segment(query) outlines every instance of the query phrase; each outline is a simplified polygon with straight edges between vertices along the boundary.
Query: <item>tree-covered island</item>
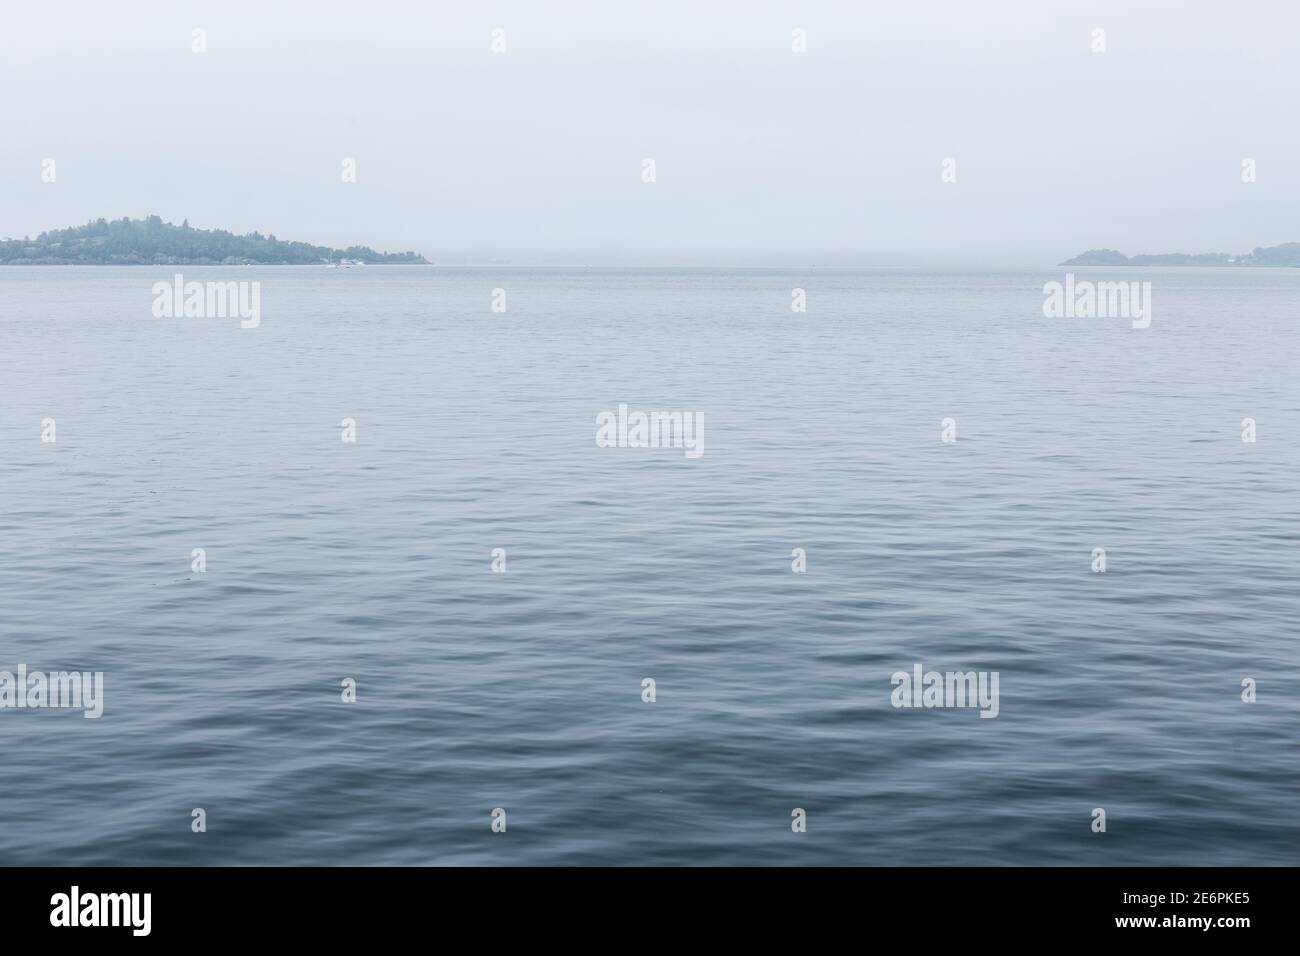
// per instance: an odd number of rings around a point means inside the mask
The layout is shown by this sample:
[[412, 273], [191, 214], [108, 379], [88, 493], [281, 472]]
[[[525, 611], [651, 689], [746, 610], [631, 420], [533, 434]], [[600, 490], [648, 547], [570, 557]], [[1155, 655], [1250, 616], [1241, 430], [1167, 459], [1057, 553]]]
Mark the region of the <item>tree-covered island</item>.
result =
[[94, 220], [83, 226], [44, 232], [34, 239], [0, 239], [0, 264], [49, 265], [314, 265], [345, 260], [370, 264], [427, 264], [427, 260], [417, 252], [381, 253], [363, 245], [337, 249], [300, 242], [287, 242], [255, 232], [240, 236], [227, 231], [195, 229], [186, 221], [177, 226], [153, 214], [144, 219]]

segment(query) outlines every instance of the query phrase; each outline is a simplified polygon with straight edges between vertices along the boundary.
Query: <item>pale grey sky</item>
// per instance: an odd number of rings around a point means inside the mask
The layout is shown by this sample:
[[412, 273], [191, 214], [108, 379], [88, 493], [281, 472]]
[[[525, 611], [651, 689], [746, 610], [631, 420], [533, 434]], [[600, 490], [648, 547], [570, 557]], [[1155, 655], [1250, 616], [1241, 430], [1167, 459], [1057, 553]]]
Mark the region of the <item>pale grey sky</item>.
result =
[[[950, 0], [899, 2], [579, 2], [552, 0], [517, 2], [13, 2], [0, 29], [0, 236], [21, 236], [97, 218], [145, 215], [340, 246], [356, 241], [389, 250], [415, 248], [437, 261], [655, 261], [1051, 263], [1091, 247], [1112, 246], [1125, 252], [1236, 251], [1300, 239], [1299, 6], [1293, 2]], [[357, 159], [357, 183], [339, 181], [344, 157]], [[957, 182], [940, 182], [941, 161], [956, 158]], [[641, 182], [641, 160], [656, 159], [657, 183]], [[807, 30], [807, 53], [791, 52], [793, 29]], [[44, 158], [56, 159], [57, 183], [40, 181]], [[1240, 181], [1245, 157], [1257, 161], [1258, 182]], [[1106, 30], [1107, 53], [1091, 52], [1093, 28]], [[207, 53], [191, 52], [194, 28], [206, 30]], [[507, 52], [490, 50], [496, 28], [505, 30]]]

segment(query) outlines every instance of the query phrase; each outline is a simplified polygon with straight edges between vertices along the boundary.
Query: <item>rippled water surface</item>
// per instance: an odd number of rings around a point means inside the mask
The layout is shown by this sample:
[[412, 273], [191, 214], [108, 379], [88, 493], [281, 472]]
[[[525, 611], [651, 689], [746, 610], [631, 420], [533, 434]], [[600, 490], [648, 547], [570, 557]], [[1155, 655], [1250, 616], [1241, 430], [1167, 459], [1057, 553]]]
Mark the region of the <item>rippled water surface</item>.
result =
[[[1299, 270], [1166, 269], [1083, 275], [1153, 282], [1154, 322], [1044, 318], [1042, 285], [1064, 271], [856, 271], [192, 268], [186, 278], [260, 281], [262, 321], [152, 318], [152, 284], [177, 269], [4, 267], [0, 285], [0, 670], [103, 670], [107, 689], [101, 720], [70, 711], [1, 710], [0, 861], [29, 864], [1286, 864], [1300, 852], [1300, 619]], [[1001, 713], [893, 708], [890, 675], [919, 663], [927, 669], [999, 671]], [[618, 406], [702, 412], [706, 452], [595, 447], [595, 416]], [[808, 313], [791, 313], [792, 288], [808, 289]], [[807, 574], [791, 573], [791, 549], [807, 550]], [[807, 833], [791, 833], [792, 808], [807, 809]], [[194, 807], [207, 810], [208, 833], [190, 832]], [[207, 573], [191, 573], [192, 549], [207, 549]], [[494, 807], [507, 809], [507, 833], [490, 832]], [[358, 702], [340, 701], [342, 679], [356, 679]], [[1258, 421], [1258, 442], [1240, 440], [1244, 417]], [[356, 419], [357, 443], [340, 441], [342, 419]], [[496, 287], [508, 291], [506, 314], [489, 311]], [[506, 549], [507, 572], [490, 572], [492, 549]], [[1107, 549], [1106, 573], [1089, 571], [1095, 547]], [[1095, 807], [1107, 810], [1107, 833], [1090, 832]], [[959, 440], [940, 442], [940, 421], [951, 417]], [[57, 442], [41, 442], [43, 418], [56, 419]], [[1257, 680], [1257, 702], [1241, 701], [1245, 677]], [[645, 677], [657, 682], [655, 703], [640, 699]]]

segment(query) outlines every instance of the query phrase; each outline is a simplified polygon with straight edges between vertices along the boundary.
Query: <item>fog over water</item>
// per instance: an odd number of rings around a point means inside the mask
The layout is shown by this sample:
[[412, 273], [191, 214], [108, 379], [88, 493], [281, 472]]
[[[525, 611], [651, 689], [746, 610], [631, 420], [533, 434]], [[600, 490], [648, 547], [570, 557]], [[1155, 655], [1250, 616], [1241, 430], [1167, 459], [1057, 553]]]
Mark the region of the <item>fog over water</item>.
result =
[[[0, 139], [0, 235], [21, 236], [97, 218], [145, 215], [332, 245], [418, 250], [438, 261], [696, 262], [1051, 263], [1099, 245], [1128, 252], [1239, 252], [1300, 238], [1300, 126], [1291, 121], [1300, 69], [1294, 50], [1300, 7], [1284, 2], [1123, 2], [709, 3], [379, 3], [9, 4], [0, 38], [0, 89], [8, 134]], [[57, 160], [58, 184], [40, 182], [40, 162]], [[1258, 181], [1241, 183], [1241, 159], [1257, 160]], [[357, 161], [357, 183], [339, 182], [344, 158]], [[940, 163], [956, 159], [957, 182], [941, 183]], [[644, 158], [656, 159], [657, 183], [641, 183]], [[794, 29], [806, 30], [807, 52], [791, 52]], [[206, 30], [206, 53], [191, 52], [195, 28]], [[1106, 53], [1091, 52], [1097, 28], [1105, 30]], [[505, 30], [505, 53], [491, 51], [495, 29]]]

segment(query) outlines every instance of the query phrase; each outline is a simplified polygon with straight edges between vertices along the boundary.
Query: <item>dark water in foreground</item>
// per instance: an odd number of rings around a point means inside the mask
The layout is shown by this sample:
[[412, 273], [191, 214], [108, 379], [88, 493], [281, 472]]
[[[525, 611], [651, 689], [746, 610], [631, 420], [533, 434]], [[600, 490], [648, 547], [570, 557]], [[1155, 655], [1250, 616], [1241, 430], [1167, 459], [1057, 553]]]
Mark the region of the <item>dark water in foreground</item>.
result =
[[[1081, 277], [1152, 280], [1154, 321], [1044, 319], [1042, 285], [1064, 271], [737, 272], [384, 269], [179, 269], [192, 279], [260, 280], [262, 326], [243, 331], [236, 319], [153, 319], [151, 285], [176, 269], [0, 269], [0, 670], [104, 670], [105, 711], [98, 721], [71, 711], [1, 710], [0, 860], [5, 863], [548, 864], [1295, 864], [1300, 850], [1300, 494], [1299, 270], [1075, 270]], [[999, 671], [1001, 713], [893, 708], [890, 675], [918, 662], [927, 669]], [[706, 452], [595, 447], [595, 415], [618, 405], [704, 413]], [[794, 286], [808, 289], [808, 314], [789, 311]], [[507, 289], [508, 313], [488, 311], [494, 287]], [[807, 549], [808, 573], [791, 573], [791, 549]], [[492, 808], [507, 809], [507, 833], [489, 831]], [[357, 444], [340, 442], [341, 419], [357, 420]], [[1107, 549], [1107, 573], [1089, 572], [1093, 548]], [[208, 833], [191, 833], [192, 808], [207, 810]], [[793, 807], [807, 809], [807, 833], [790, 832]], [[491, 549], [507, 550], [507, 572], [490, 573]], [[1258, 421], [1258, 442], [1240, 441], [1242, 418]], [[191, 573], [192, 549], [207, 549], [207, 573]], [[40, 442], [43, 418], [57, 420], [57, 443]], [[958, 442], [939, 441], [945, 417], [957, 420]], [[357, 680], [358, 703], [339, 701], [346, 677]], [[1090, 832], [1095, 807], [1107, 810], [1107, 833]], [[1240, 700], [1245, 677], [1258, 681], [1258, 702]], [[657, 681], [656, 703], [641, 702], [644, 677]]]

